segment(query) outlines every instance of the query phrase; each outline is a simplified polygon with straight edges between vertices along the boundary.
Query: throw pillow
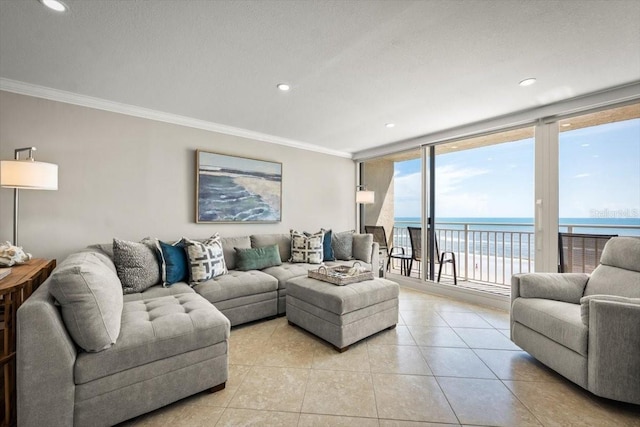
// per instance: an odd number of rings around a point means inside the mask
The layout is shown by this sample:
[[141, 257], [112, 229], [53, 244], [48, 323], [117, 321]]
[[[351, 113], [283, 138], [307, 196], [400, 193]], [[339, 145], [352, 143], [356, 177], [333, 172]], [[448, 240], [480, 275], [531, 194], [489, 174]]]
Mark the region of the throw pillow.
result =
[[278, 245], [276, 244], [270, 246], [258, 248], [234, 248], [236, 252], [236, 263], [237, 269], [242, 271], [259, 270], [269, 267], [282, 265]]
[[353, 258], [363, 261], [367, 263], [371, 263], [372, 254], [373, 238], [373, 234], [353, 234]]
[[334, 255], [337, 260], [349, 260], [353, 259], [352, 255], [353, 251], [353, 237], [355, 230], [346, 231], [338, 233], [334, 233], [332, 237], [332, 244]]
[[185, 239], [186, 249], [190, 270], [190, 281], [192, 286], [198, 283], [204, 282], [213, 278], [227, 273], [221, 241], [219, 234], [215, 233], [212, 237], [202, 242]]
[[55, 270], [51, 276], [51, 284], [49, 290], [51, 294], [61, 306], [61, 313], [67, 330], [77, 345], [88, 352], [96, 352], [106, 349], [116, 342], [120, 332], [123, 307], [123, 294], [121, 285], [117, 275], [94, 253], [85, 252], [69, 255]]
[[330, 228], [329, 230], [321, 229], [324, 233], [323, 248], [323, 261], [335, 261], [334, 252], [332, 246], [332, 231]]
[[323, 259], [323, 245], [324, 233], [321, 231], [315, 234], [307, 236], [305, 234], [292, 230], [291, 231], [291, 257], [290, 262], [297, 263], [301, 263], [320, 264]]
[[188, 261], [186, 253], [184, 248], [185, 246], [184, 238], [172, 244], [156, 240], [156, 245], [158, 257], [161, 264], [161, 278], [163, 286], [166, 287], [178, 282], [187, 282], [189, 277]]
[[153, 249], [155, 245], [151, 239], [144, 239], [139, 243], [126, 241], [114, 238], [113, 243], [114, 263], [116, 267], [117, 274], [122, 284], [124, 294], [128, 294], [141, 292], [152, 286], [157, 285], [160, 281], [160, 271], [159, 264]]

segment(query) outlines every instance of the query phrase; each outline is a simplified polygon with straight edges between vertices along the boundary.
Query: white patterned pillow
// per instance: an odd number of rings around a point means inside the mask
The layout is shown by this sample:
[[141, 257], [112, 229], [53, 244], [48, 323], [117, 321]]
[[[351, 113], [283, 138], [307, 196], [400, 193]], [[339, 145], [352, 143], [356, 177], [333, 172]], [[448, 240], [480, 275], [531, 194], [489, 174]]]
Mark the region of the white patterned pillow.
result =
[[203, 242], [184, 239], [186, 251], [189, 263], [190, 277], [190, 283], [193, 285], [209, 280], [213, 278], [228, 273], [225, 263], [220, 235], [216, 233], [212, 236]]
[[315, 234], [307, 235], [291, 230], [291, 257], [290, 262], [297, 263], [321, 264], [323, 260], [323, 246], [324, 232], [321, 231]]

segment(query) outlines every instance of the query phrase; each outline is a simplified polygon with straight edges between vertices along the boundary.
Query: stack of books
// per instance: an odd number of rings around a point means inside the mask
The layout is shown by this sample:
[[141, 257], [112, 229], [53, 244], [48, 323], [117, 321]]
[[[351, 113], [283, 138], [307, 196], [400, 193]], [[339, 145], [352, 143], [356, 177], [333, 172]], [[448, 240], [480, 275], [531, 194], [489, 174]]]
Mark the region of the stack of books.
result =
[[4, 279], [6, 277], [10, 274], [12, 269], [10, 268], [0, 268], [0, 280]]

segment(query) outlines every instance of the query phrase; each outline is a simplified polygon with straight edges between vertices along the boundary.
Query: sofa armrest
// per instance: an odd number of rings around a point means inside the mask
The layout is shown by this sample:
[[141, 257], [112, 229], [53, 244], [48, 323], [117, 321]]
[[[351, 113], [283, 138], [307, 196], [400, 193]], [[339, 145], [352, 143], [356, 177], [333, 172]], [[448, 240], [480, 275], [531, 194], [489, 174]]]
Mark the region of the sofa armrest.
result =
[[374, 276], [377, 277], [377, 275], [379, 267], [380, 248], [378, 243], [374, 242], [372, 246], [371, 263], [371, 269], [374, 273]]
[[74, 403], [75, 397], [74, 368], [77, 352], [75, 345], [68, 334], [63, 322], [60, 312], [49, 292], [49, 278], [22, 305], [17, 312], [17, 360], [16, 369], [18, 426], [67, 425], [74, 425]]
[[512, 303], [517, 297], [548, 299], [579, 304], [590, 275], [579, 273], [526, 273], [512, 276], [512, 286], [511, 299]]
[[588, 299], [589, 313], [588, 364], [588, 387], [594, 394], [604, 397], [636, 404], [640, 404], [640, 339], [640, 298], [622, 298], [628, 301], [613, 301], [595, 296]]

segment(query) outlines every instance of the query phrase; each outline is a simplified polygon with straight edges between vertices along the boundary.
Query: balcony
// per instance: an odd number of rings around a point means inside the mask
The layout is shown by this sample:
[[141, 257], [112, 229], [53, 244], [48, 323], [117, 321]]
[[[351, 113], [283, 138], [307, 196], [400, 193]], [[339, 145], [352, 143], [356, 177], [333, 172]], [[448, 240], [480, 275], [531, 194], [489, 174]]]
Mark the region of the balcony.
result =
[[[533, 272], [535, 263], [534, 224], [528, 223], [502, 222], [436, 222], [435, 230], [440, 252], [451, 251], [456, 255], [457, 281], [459, 287], [505, 296], [510, 296], [510, 282], [512, 274]], [[640, 225], [600, 224], [576, 224], [560, 224], [560, 232], [577, 233], [610, 234], [640, 236]], [[574, 271], [590, 272], [596, 267], [599, 257], [594, 257], [594, 248], [577, 247], [572, 250]], [[407, 226], [421, 226], [414, 222], [395, 222], [393, 230], [393, 246], [403, 248], [406, 254], [411, 254], [411, 246]], [[453, 285], [453, 270], [451, 264], [445, 264], [442, 273], [441, 283]], [[419, 278], [425, 263], [414, 262], [410, 273], [412, 277]], [[391, 274], [400, 274], [400, 264], [392, 259]]]

